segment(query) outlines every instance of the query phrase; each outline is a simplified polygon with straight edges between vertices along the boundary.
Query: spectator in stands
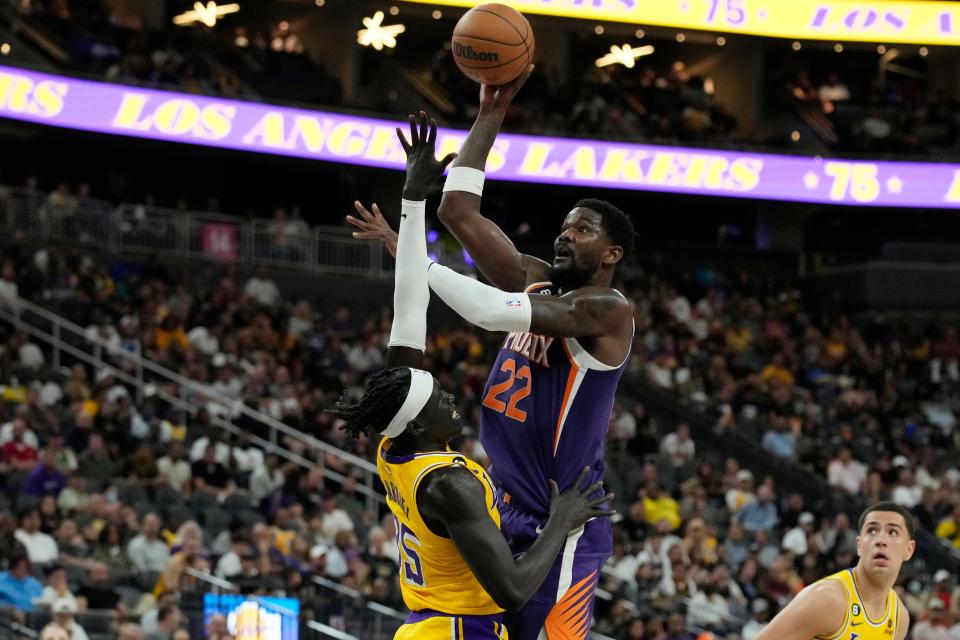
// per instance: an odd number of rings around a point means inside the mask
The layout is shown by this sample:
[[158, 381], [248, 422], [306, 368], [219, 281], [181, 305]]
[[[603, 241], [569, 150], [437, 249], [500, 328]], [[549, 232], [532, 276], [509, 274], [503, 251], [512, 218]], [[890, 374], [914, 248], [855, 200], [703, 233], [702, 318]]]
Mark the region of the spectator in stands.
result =
[[34, 608], [34, 601], [42, 596], [43, 588], [39, 581], [30, 575], [31, 561], [27, 555], [18, 555], [10, 558], [8, 570], [0, 573], [0, 607], [9, 606], [20, 612], [31, 612]]
[[13, 264], [9, 261], [5, 261], [0, 272], [0, 304], [10, 307], [16, 304], [19, 298], [19, 288], [15, 280], [15, 272]]
[[741, 636], [742, 640], [753, 640], [767, 625], [769, 621], [769, 606], [768, 601], [762, 598], [758, 598], [752, 602], [751, 607], [752, 617], [750, 621], [745, 624], [741, 631]]
[[51, 609], [53, 614], [55, 623], [62, 628], [69, 634], [70, 640], [90, 640], [82, 626], [75, 620], [74, 615], [77, 610], [77, 606], [76, 602], [68, 599], [59, 599], [52, 604]]
[[695, 443], [690, 436], [690, 428], [688, 424], [680, 423], [673, 432], [665, 436], [661, 442], [660, 453], [666, 462], [673, 468], [677, 482], [688, 476], [692, 473], [692, 466], [696, 453]]
[[769, 485], [763, 484], [757, 489], [757, 501], [746, 505], [737, 513], [737, 518], [747, 532], [752, 533], [759, 531], [763, 531], [768, 533], [776, 527], [779, 521], [777, 507], [774, 501], [773, 491]]
[[95, 562], [90, 565], [85, 582], [77, 590], [77, 598], [86, 609], [106, 610], [121, 609], [125, 608], [118, 593], [110, 584], [107, 565], [100, 562]]
[[666, 640], [695, 640], [695, 636], [690, 632], [686, 630], [686, 619], [683, 613], [676, 612], [671, 614], [668, 619]]
[[330, 541], [335, 540], [338, 534], [345, 531], [354, 531], [354, 524], [347, 513], [338, 506], [338, 497], [336, 492], [330, 489], [325, 489], [322, 494], [321, 509], [323, 516], [322, 532], [325, 538]]
[[161, 322], [155, 331], [154, 340], [154, 345], [157, 350], [164, 351], [173, 349], [181, 353], [189, 347], [189, 341], [183, 327], [182, 320], [172, 314], [168, 314]]
[[176, 605], [169, 604], [163, 606], [158, 609], [156, 631], [146, 634], [144, 640], [172, 640], [173, 634], [181, 625], [183, 621], [183, 614]]
[[207, 622], [206, 631], [206, 637], [210, 640], [230, 640], [226, 616], [220, 613], [214, 613]]
[[59, 565], [54, 565], [46, 569], [46, 577], [47, 583], [43, 588], [42, 594], [34, 603], [40, 605], [52, 606], [56, 601], [67, 601], [72, 602], [78, 609], [78, 604], [76, 598], [69, 588], [65, 569]]
[[648, 525], [657, 526], [662, 522], [666, 522], [670, 531], [675, 531], [681, 525], [679, 503], [669, 495], [665, 493], [656, 481], [649, 481], [640, 492], [640, 498], [643, 504], [644, 516]]
[[[125, 575], [133, 571], [133, 565], [126, 551], [126, 526], [122, 523], [110, 521], [103, 526], [90, 556], [93, 561], [103, 563], [113, 575]], [[133, 518], [135, 523], [135, 514], [132, 514]]]
[[744, 469], [736, 472], [735, 476], [736, 480], [737, 486], [729, 489], [725, 495], [725, 500], [727, 508], [734, 514], [738, 513], [743, 507], [755, 501], [756, 497], [753, 491], [753, 485], [754, 479], [753, 474], [748, 470]]
[[915, 624], [911, 630], [911, 636], [913, 640], [951, 640], [948, 625], [949, 618], [947, 618], [943, 601], [938, 598], [931, 598], [928, 603], [925, 615]]
[[851, 449], [843, 447], [836, 458], [830, 462], [827, 471], [827, 481], [830, 486], [840, 488], [852, 495], [860, 491], [866, 477], [866, 467], [858, 461], [853, 459]]
[[232, 463], [231, 467], [236, 473], [238, 477], [238, 484], [244, 485], [248, 484], [248, 480], [251, 473], [257, 468], [264, 464], [264, 455], [262, 450], [258, 447], [252, 444], [249, 432], [244, 431], [237, 435], [231, 448]]
[[195, 491], [201, 491], [212, 494], [221, 499], [233, 494], [238, 490], [227, 469], [216, 460], [217, 442], [210, 442], [204, 450], [203, 458], [192, 465], [192, 473]]
[[723, 543], [724, 553], [723, 555], [724, 561], [733, 571], [738, 571], [741, 566], [750, 554], [750, 544], [742, 525], [735, 521], [730, 524], [726, 538]]
[[951, 514], [939, 522], [936, 527], [935, 534], [939, 537], [950, 542], [954, 548], [960, 548], [960, 500], [955, 500]]
[[192, 482], [192, 472], [190, 464], [184, 458], [185, 454], [183, 444], [177, 440], [170, 443], [166, 455], [157, 460], [157, 469], [160, 479], [177, 492], [185, 495], [189, 493]]
[[267, 270], [263, 267], [258, 267], [255, 271], [255, 273], [247, 282], [244, 287], [244, 294], [254, 301], [257, 305], [273, 309], [279, 304], [281, 297], [281, 293], [277, 285], [268, 275]]
[[782, 548], [786, 551], [792, 552], [797, 558], [807, 553], [808, 547], [808, 541], [813, 534], [816, 520], [812, 513], [804, 512], [799, 517], [797, 526], [786, 533], [783, 538], [781, 544]]
[[900, 467], [897, 480], [891, 494], [891, 500], [896, 503], [909, 509], [912, 509], [918, 505], [922, 498], [923, 488], [917, 484], [915, 476], [912, 470], [908, 467], [906, 458], [899, 460], [902, 456], [898, 456], [898, 460], [895, 460], [894, 467]]
[[159, 537], [161, 523], [157, 513], [148, 513], [143, 516], [140, 533], [129, 541], [127, 548], [127, 554], [136, 570], [141, 573], [150, 572], [162, 572], [169, 558], [169, 550], [167, 546]]
[[16, 539], [23, 545], [26, 550], [31, 562], [39, 565], [43, 565], [56, 561], [59, 554], [57, 544], [51, 536], [40, 531], [40, 515], [38, 509], [29, 507], [20, 512], [19, 519], [20, 526], [15, 533]]
[[55, 623], [52, 622], [48, 624], [40, 631], [39, 640], [72, 640], [66, 630], [62, 627]]
[[64, 474], [69, 474], [77, 470], [78, 465], [76, 456], [73, 450], [65, 445], [64, 435], [59, 429], [49, 434], [46, 447], [38, 453], [42, 459], [46, 450], [50, 450], [53, 455], [56, 467]]
[[142, 640], [142, 634], [139, 626], [133, 623], [124, 623], [119, 626], [117, 634], [117, 640]]
[[18, 471], [29, 472], [34, 468], [38, 457], [37, 444], [30, 444], [36, 442], [36, 437], [28, 428], [26, 420], [20, 416], [16, 416], [10, 424], [9, 438], [4, 443], [2, 449], [2, 458], [7, 461]]
[[[112, 456], [107, 449], [103, 436], [99, 433], [90, 433], [88, 445], [84, 451], [80, 454], [78, 462], [78, 471], [85, 477], [98, 489], [107, 485], [118, 475], [123, 463], [122, 459]], [[80, 411], [75, 419], [79, 430], [89, 430], [92, 425], [92, 419], [87, 413]]]
[[839, 76], [834, 70], [827, 74], [826, 81], [819, 88], [819, 94], [823, 107], [824, 112], [829, 114], [834, 112], [836, 103], [849, 101], [851, 97], [849, 88], [840, 80]]
[[765, 450], [779, 458], [786, 461], [793, 461], [796, 457], [796, 435], [791, 429], [788, 420], [784, 417], [771, 412], [769, 415], [769, 420], [773, 428], [765, 433], [762, 440], [762, 444]]
[[23, 483], [21, 490], [24, 495], [35, 497], [51, 496], [56, 498], [66, 485], [66, 479], [57, 466], [57, 454], [55, 450], [48, 448], [43, 452], [39, 462], [27, 476]]

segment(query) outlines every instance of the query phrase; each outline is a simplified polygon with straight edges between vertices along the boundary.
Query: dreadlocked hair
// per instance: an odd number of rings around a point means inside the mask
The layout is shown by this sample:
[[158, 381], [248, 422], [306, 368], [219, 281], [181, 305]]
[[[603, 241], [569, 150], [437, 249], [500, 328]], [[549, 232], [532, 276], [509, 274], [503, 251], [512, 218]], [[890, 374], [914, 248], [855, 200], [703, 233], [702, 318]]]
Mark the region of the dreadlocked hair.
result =
[[353, 403], [346, 394], [341, 395], [334, 407], [329, 412], [346, 423], [340, 428], [355, 438], [370, 432], [379, 433], [383, 431], [402, 406], [410, 387], [411, 377], [409, 367], [394, 367], [376, 372], [367, 381], [365, 391], [359, 402]]

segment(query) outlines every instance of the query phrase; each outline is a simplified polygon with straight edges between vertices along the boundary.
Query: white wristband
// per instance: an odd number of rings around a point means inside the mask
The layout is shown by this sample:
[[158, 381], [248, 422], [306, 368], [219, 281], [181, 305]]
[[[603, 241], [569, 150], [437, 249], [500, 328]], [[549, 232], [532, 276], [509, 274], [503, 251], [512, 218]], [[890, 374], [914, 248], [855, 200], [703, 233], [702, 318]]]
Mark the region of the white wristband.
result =
[[478, 196], [482, 196], [485, 174], [482, 170], [466, 167], [452, 167], [449, 172], [443, 188], [443, 192], [454, 191], [464, 191]]

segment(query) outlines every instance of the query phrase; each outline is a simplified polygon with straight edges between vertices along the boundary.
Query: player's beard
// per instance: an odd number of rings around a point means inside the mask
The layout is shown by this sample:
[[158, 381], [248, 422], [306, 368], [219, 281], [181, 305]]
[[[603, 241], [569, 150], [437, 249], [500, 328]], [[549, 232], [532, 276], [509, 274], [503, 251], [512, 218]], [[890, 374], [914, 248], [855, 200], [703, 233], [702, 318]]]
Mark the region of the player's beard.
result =
[[573, 257], [563, 265], [555, 265], [551, 266], [549, 274], [550, 281], [558, 290], [566, 292], [585, 286], [589, 282], [596, 272], [600, 265], [599, 258], [595, 260], [595, 264], [590, 264], [580, 263], [576, 257]]

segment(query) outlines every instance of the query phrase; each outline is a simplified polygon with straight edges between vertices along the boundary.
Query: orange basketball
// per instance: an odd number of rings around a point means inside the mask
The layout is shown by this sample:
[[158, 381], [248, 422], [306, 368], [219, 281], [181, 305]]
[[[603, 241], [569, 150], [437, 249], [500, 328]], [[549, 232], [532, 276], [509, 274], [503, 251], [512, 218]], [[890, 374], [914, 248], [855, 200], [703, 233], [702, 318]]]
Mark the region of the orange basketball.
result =
[[515, 9], [499, 3], [488, 3], [474, 7], [461, 17], [455, 28], [452, 39], [452, 51], [456, 64], [468, 77], [477, 82], [490, 85], [499, 85], [507, 83], [518, 77], [533, 60], [534, 48], [534, 38], [532, 29], [526, 18]]

